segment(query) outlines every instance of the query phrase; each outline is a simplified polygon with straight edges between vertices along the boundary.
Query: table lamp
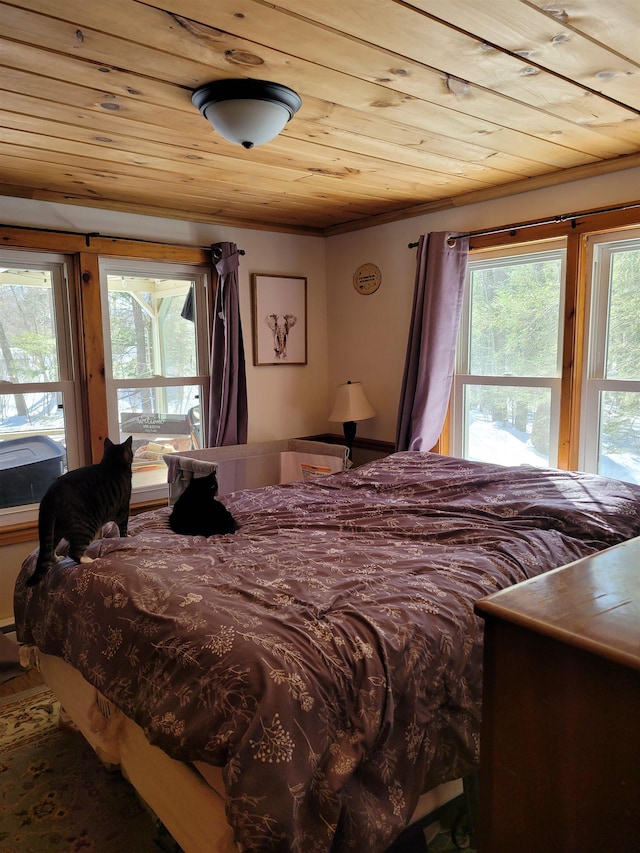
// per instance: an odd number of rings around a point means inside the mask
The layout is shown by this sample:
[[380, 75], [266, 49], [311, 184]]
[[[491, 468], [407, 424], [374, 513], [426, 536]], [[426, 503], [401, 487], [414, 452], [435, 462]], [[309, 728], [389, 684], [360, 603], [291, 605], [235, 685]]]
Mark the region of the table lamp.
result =
[[366, 397], [361, 381], [354, 382], [348, 381], [338, 386], [333, 407], [328, 419], [333, 422], [342, 422], [345, 439], [348, 449], [350, 461], [352, 458], [352, 448], [356, 433], [356, 422], [375, 417], [376, 413]]

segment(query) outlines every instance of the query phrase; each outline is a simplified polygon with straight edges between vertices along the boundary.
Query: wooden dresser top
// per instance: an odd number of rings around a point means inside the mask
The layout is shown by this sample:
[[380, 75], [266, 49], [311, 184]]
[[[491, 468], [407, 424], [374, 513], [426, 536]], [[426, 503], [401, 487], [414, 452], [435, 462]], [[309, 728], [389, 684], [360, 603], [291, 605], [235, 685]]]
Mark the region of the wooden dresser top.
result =
[[477, 602], [475, 609], [481, 616], [501, 619], [609, 659], [626, 666], [640, 670], [640, 536], [626, 542], [498, 592]]

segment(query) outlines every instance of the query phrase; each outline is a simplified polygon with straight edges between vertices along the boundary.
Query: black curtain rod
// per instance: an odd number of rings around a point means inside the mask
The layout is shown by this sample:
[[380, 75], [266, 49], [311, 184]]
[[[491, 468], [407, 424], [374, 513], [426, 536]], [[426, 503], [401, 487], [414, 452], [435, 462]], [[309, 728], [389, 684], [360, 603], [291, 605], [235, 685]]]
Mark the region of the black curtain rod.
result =
[[[156, 245], [174, 246], [180, 248], [210, 250], [212, 245], [204, 246], [194, 246], [186, 244], [177, 244], [138, 238], [107, 235], [100, 234], [99, 232], [84, 233], [86, 246], [89, 247], [91, 238], [97, 238], [102, 237], [103, 239], [150, 243]], [[64, 234], [76, 236], [82, 236], [82, 232], [76, 232], [68, 230], [59, 229], [39, 228], [11, 224], [5, 225], [3, 223], [2, 228], [26, 229], [41, 233], [47, 233]], [[245, 256], [245, 250], [238, 249], [238, 255]]]
[[[513, 232], [514, 236], [518, 230], [542, 225], [571, 221], [574, 228], [576, 227], [576, 220], [606, 213], [631, 209], [640, 207], [640, 202], [624, 205], [620, 205], [582, 213], [575, 213], [558, 215], [554, 217], [542, 220], [520, 223], [492, 229], [475, 231], [461, 234], [449, 238], [448, 242], [450, 246], [455, 245], [456, 239], [461, 238], [480, 236], [509, 232]], [[418, 246], [419, 242], [408, 243], [408, 248], [414, 248]]]

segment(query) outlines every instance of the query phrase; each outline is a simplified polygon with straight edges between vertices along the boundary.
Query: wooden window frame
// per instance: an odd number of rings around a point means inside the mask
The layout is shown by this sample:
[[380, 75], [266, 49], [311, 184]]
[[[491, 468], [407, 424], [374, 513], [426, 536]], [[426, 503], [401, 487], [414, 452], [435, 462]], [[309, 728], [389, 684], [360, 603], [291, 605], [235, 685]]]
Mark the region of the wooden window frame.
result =
[[[511, 231], [477, 236], [470, 239], [470, 251], [525, 246], [560, 237], [566, 238], [566, 274], [564, 316], [564, 338], [561, 379], [561, 397], [557, 467], [564, 470], [577, 470], [579, 466], [579, 447], [584, 361], [586, 303], [587, 297], [587, 238], [595, 234], [604, 234], [628, 228], [640, 227], [640, 211], [634, 208], [603, 213], [583, 212], [560, 222], [516, 228]], [[440, 437], [433, 451], [447, 455], [451, 452], [452, 400]]]
[[[43, 252], [67, 256], [70, 260], [71, 288], [73, 292], [76, 309], [71, 321], [77, 323], [79, 346], [79, 358], [77, 383], [79, 403], [81, 408], [82, 435], [79, 450], [86, 463], [97, 462], [102, 457], [105, 438], [108, 434], [107, 393], [104, 364], [104, 341], [99, 263], [101, 258], [143, 260], [161, 263], [173, 263], [211, 268], [210, 250], [202, 248], [72, 233], [33, 229], [2, 225], [0, 229], [0, 246], [18, 251]], [[0, 527], [0, 546], [37, 540], [37, 521]], [[158, 501], [132, 504], [132, 514], [159, 505]]]
[[564, 290], [566, 278], [566, 239], [561, 237], [532, 244], [501, 246], [495, 249], [478, 250], [470, 256], [458, 340], [457, 367], [454, 375], [449, 408], [451, 414], [450, 451], [457, 456], [465, 456], [465, 420], [464, 405], [466, 389], [480, 386], [496, 388], [504, 387], [523, 389], [528, 388], [547, 389], [549, 393], [550, 415], [550, 438], [552, 445], [549, 450], [547, 467], [557, 466], [557, 458], [559, 411], [562, 389], [560, 380], [562, 353], [558, 346], [554, 372], [544, 376], [535, 375], [493, 374], [472, 374], [469, 363], [470, 357], [469, 344], [472, 334], [471, 310], [473, 271], [474, 267], [487, 268], [495, 264], [510, 267], [509, 261], [516, 263], [544, 260], [551, 260], [560, 264], [559, 279], [559, 311], [556, 316], [558, 343], [565, 337], [560, 323], [564, 313]]

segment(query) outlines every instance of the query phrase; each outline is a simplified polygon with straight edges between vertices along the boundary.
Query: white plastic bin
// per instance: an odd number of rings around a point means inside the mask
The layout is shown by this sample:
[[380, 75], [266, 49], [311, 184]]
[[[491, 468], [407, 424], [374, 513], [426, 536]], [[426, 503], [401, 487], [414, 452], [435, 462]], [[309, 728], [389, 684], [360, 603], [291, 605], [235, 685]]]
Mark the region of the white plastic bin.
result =
[[169, 504], [173, 505], [186, 486], [192, 476], [204, 476], [212, 471], [216, 472], [218, 483], [218, 494], [223, 495], [237, 490], [259, 488], [263, 486], [305, 480], [346, 470], [349, 466], [347, 446], [299, 439], [284, 439], [277, 441], [210, 448], [174, 454], [167, 454], [163, 457], [168, 466]]

